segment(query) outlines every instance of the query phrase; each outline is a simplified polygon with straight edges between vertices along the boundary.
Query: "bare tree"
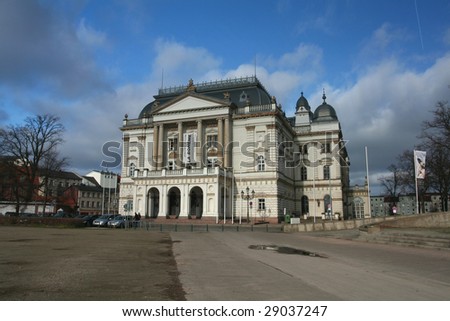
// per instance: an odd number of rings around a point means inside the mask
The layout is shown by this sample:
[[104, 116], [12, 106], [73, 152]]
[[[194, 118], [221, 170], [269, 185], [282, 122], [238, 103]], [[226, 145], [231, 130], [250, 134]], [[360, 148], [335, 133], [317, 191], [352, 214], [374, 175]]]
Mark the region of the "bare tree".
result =
[[427, 178], [428, 176], [432, 188], [440, 194], [441, 202], [441, 210], [448, 211], [448, 198], [450, 190], [450, 107], [448, 102], [438, 102], [435, 109], [432, 112], [433, 116], [432, 120], [423, 122], [422, 131], [421, 135], [419, 137], [423, 139], [422, 148], [427, 150]]
[[48, 201], [57, 203], [57, 197], [60, 195], [53, 195], [49, 194], [50, 190], [51, 190], [49, 185], [52, 174], [56, 171], [60, 171], [66, 166], [68, 165], [68, 160], [64, 157], [60, 157], [58, 152], [55, 150], [46, 155], [43, 160], [43, 164], [39, 169], [39, 175], [40, 179], [38, 187], [43, 200], [43, 214], [45, 215], [46, 206]]
[[432, 109], [433, 119], [429, 121], [424, 121], [422, 125], [422, 132], [419, 137], [423, 139], [426, 144], [430, 144], [434, 146], [438, 146], [450, 152], [450, 107], [448, 102], [438, 102], [434, 110]]
[[400, 181], [400, 170], [397, 165], [393, 164], [391, 164], [388, 168], [388, 170], [392, 173], [389, 175], [380, 177], [378, 180], [384, 188], [387, 196], [396, 197], [398, 196], [398, 192]]
[[40, 168], [52, 163], [54, 164], [59, 163], [57, 149], [63, 141], [62, 136], [64, 128], [57, 116], [47, 114], [26, 118], [23, 125], [19, 126], [8, 126], [6, 129], [0, 130], [0, 155], [9, 157], [14, 160], [9, 169], [15, 171], [16, 185], [16, 211], [19, 212], [20, 203], [29, 203], [35, 196], [40, 187], [41, 183], [38, 176]]

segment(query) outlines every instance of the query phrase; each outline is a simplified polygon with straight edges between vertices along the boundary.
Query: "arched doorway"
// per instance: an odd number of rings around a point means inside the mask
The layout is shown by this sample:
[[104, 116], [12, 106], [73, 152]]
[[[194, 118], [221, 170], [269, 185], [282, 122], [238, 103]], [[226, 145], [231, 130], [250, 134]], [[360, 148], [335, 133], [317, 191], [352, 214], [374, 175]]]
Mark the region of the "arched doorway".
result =
[[153, 187], [149, 190], [148, 195], [148, 210], [147, 212], [150, 218], [154, 218], [158, 217], [159, 211], [160, 194], [158, 189]]
[[203, 211], [203, 192], [201, 188], [197, 186], [193, 188], [192, 187], [190, 194], [190, 205], [189, 214], [192, 218], [196, 218], [198, 219], [202, 217]]
[[180, 211], [181, 195], [179, 188], [175, 187], [172, 187], [168, 192], [168, 198], [167, 196], [168, 204], [168, 209], [167, 216], [174, 216], [178, 217], [180, 215]]

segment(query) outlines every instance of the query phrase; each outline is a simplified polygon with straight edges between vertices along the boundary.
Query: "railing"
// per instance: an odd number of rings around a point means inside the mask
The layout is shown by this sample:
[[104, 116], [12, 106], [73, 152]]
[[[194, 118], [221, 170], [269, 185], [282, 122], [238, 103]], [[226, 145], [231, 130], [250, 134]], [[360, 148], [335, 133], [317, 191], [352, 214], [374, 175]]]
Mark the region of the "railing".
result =
[[[253, 84], [258, 82], [258, 80], [254, 75], [249, 77], [243, 77], [231, 79], [219, 80], [207, 82], [197, 83], [193, 85], [200, 91], [221, 88], [230, 87], [238, 85], [247, 84]], [[164, 88], [158, 90], [159, 95], [166, 95], [170, 94], [181, 93], [187, 90], [189, 86], [184, 85], [180, 86], [176, 86]]]
[[224, 169], [217, 167], [211, 168], [203, 167], [205, 168], [183, 169], [169, 170], [165, 169], [159, 170], [150, 170], [146, 169], [142, 170], [136, 170], [133, 178], [161, 177], [174, 176], [200, 176], [217, 175], [224, 176]]
[[203, 174], [204, 172], [204, 170], [202, 169], [188, 169], [187, 172], [188, 175], [194, 175]]
[[145, 126], [143, 125], [152, 125], [153, 121], [151, 118], [139, 118], [137, 119], [124, 119], [123, 124], [124, 127]]
[[311, 127], [309, 126], [296, 126], [294, 127], [293, 127], [296, 133], [307, 133], [311, 132]]
[[263, 105], [253, 105], [239, 108], [236, 112], [238, 114], [244, 114], [257, 113], [266, 112], [275, 111], [277, 108], [275, 104], [265, 104]]
[[185, 170], [181, 169], [178, 169], [180, 170], [167, 170], [166, 172], [166, 176], [180, 176], [184, 174], [183, 171]]

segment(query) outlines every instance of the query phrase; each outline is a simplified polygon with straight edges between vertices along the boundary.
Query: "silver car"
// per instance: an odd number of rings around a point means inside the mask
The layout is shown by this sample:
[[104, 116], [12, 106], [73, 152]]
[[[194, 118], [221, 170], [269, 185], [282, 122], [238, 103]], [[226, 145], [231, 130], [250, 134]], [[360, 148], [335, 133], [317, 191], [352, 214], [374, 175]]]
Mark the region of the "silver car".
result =
[[123, 228], [127, 227], [128, 228], [132, 226], [132, 222], [133, 218], [130, 216], [116, 216], [114, 219], [110, 220], [107, 224], [108, 227], [115, 228]]
[[107, 223], [113, 219], [114, 219], [115, 215], [111, 214], [104, 214], [99, 217], [92, 222], [92, 226], [103, 227], [107, 227]]

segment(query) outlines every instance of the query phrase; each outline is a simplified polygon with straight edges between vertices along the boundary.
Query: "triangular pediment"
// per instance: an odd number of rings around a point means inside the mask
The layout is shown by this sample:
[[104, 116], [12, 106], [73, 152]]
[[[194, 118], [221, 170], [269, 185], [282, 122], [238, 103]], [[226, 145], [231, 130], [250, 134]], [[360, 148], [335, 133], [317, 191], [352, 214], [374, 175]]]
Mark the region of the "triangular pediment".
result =
[[170, 101], [165, 104], [160, 106], [155, 110], [153, 114], [168, 113], [178, 112], [191, 111], [197, 109], [220, 107], [227, 106], [228, 102], [201, 95], [191, 93], [187, 93]]

